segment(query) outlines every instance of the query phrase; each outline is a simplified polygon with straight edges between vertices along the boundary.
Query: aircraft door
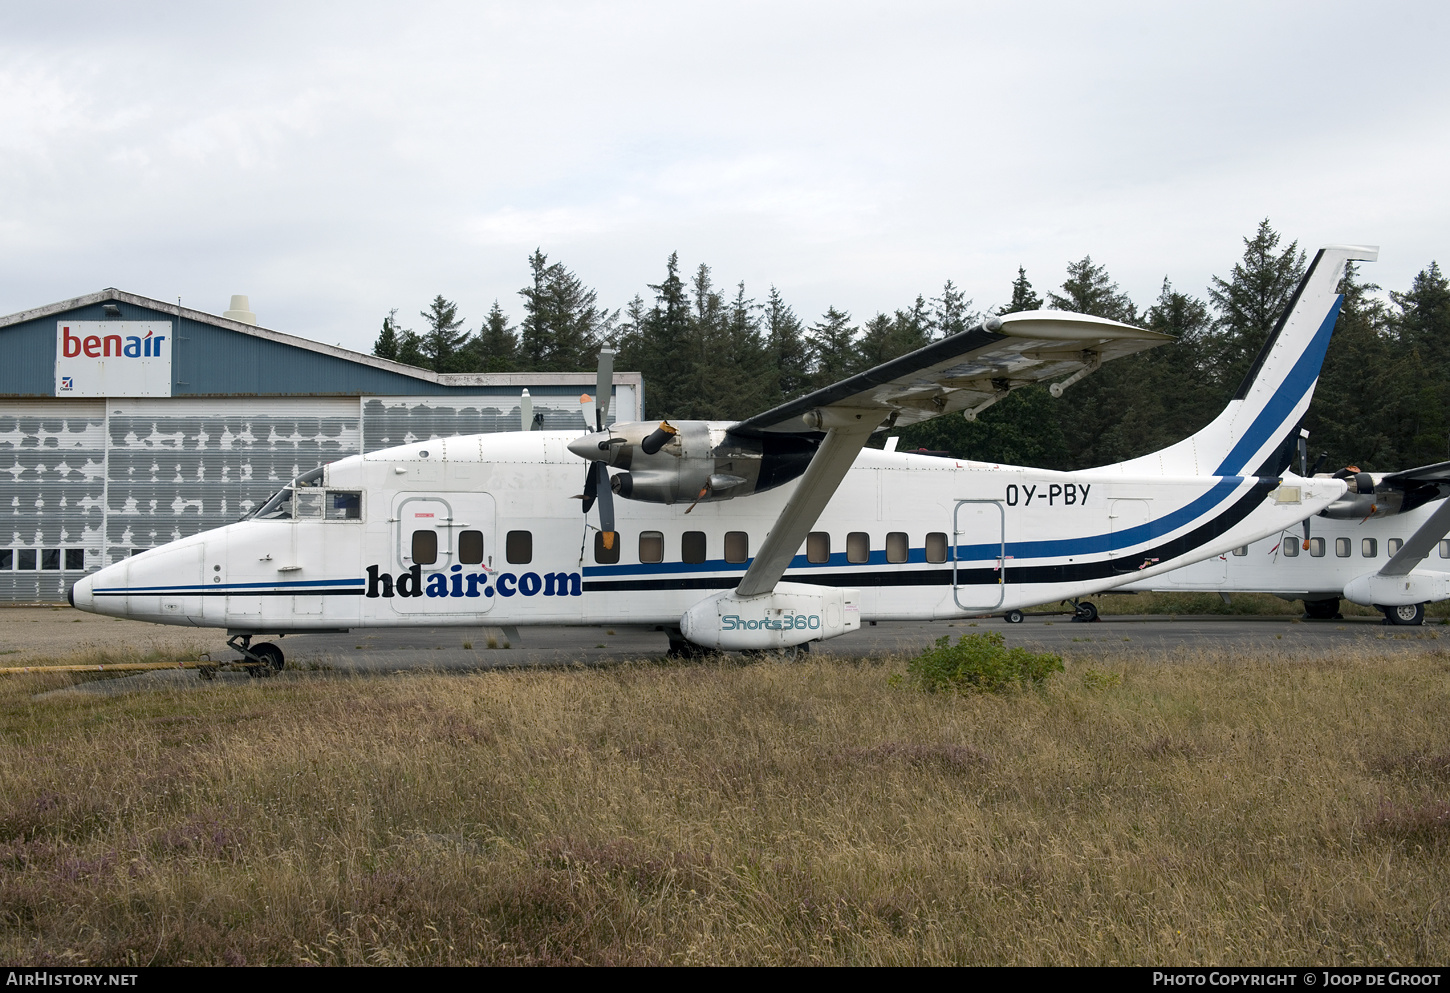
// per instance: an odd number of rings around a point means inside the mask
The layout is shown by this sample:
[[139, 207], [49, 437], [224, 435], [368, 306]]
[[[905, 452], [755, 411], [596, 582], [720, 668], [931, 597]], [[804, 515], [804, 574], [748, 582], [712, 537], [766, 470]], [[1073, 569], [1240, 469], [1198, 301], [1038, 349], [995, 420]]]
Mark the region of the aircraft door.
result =
[[959, 500], [955, 506], [952, 550], [953, 595], [958, 608], [971, 611], [995, 610], [1005, 600], [1005, 513], [1001, 502], [994, 500]]
[[1151, 508], [1148, 500], [1134, 499], [1114, 499], [1109, 508], [1110, 530], [1113, 538], [1111, 555], [1115, 572], [1130, 573], [1154, 563], [1145, 555], [1135, 554], [1130, 546], [1147, 542]]
[[439, 495], [401, 494], [394, 508], [394, 594], [390, 602], [396, 612], [408, 614], [482, 614], [494, 604], [488, 579], [494, 559], [501, 554], [495, 546], [494, 501], [490, 495], [477, 493], [451, 493]]

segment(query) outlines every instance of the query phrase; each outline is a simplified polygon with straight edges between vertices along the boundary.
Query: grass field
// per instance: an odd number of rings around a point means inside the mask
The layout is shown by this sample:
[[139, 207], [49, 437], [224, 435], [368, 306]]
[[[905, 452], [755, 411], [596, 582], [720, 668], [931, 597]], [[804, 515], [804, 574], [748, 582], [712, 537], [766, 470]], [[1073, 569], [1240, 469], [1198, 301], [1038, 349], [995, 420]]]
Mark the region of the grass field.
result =
[[0, 681], [0, 959], [12, 963], [867, 963], [1082, 964], [1441, 963], [1450, 958], [1445, 896], [1450, 887], [1450, 655], [1254, 662], [1208, 653], [1189, 661], [1074, 659], [1043, 691], [968, 698], [925, 694], [898, 679], [906, 660], [628, 664], [610, 668], [360, 677], [311, 672], [121, 695], [36, 693], [65, 683], [58, 675]]

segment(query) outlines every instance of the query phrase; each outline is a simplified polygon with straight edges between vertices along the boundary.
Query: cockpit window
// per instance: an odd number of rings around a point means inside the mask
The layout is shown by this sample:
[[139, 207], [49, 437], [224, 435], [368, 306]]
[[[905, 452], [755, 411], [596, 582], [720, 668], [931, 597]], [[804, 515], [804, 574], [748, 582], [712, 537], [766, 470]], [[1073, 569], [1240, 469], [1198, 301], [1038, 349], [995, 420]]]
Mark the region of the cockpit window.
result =
[[328, 520], [359, 520], [361, 516], [361, 493], [357, 491], [330, 491], [328, 494], [327, 515]]
[[260, 520], [282, 520], [291, 519], [292, 514], [293, 491], [290, 486], [277, 492], [253, 515], [253, 519]]
[[321, 490], [302, 490], [296, 493], [294, 500], [295, 511], [297, 519], [319, 519], [323, 518], [324, 494]]
[[[298, 476], [285, 487], [270, 497], [250, 518], [254, 520], [289, 520], [294, 518], [294, 501], [297, 489], [320, 486], [326, 467], [320, 466]], [[323, 495], [319, 491], [313, 498], [304, 502], [295, 509], [300, 516], [319, 518], [323, 516]]]

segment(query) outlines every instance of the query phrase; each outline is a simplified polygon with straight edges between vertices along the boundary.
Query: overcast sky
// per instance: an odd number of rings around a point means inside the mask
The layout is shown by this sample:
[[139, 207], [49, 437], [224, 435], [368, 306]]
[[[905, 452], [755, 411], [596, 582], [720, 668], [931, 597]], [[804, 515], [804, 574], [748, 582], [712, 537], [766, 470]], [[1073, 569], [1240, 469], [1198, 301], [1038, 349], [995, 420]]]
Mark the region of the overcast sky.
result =
[[1164, 276], [1200, 295], [1211, 274], [1227, 274], [1260, 218], [1308, 248], [1331, 241], [1382, 245], [1382, 261], [1364, 273], [1389, 289], [1402, 289], [1432, 258], [1450, 264], [1448, 5], [1430, 2], [1202, 3], [541, 3], [7, 4], [0, 8], [0, 314], [113, 286], [220, 314], [232, 293], [248, 293], [261, 325], [367, 351], [390, 307], [410, 326], [436, 293], [455, 299], [474, 330], [495, 297], [516, 321], [533, 248], [570, 267], [613, 308], [659, 280], [672, 250], [687, 270], [707, 262], [719, 282], [762, 298], [773, 283], [808, 322], [832, 304], [863, 320], [956, 280], [982, 309], [1006, 301], [1019, 264], [1041, 293], [1060, 285], [1066, 263], [1090, 252], [1141, 305], [1154, 299]]

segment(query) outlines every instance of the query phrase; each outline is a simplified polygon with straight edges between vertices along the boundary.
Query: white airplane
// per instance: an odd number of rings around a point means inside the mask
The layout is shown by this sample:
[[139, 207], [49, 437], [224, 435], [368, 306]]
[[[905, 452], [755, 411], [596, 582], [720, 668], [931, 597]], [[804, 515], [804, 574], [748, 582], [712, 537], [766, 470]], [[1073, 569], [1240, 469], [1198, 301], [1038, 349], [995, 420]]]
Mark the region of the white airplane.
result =
[[[1159, 344], [1166, 336], [1100, 319], [1048, 310], [1004, 315], [742, 422], [606, 423], [612, 353], [601, 356], [599, 407], [585, 410], [593, 433], [521, 432], [435, 439], [339, 460], [298, 477], [248, 519], [141, 553], [79, 580], [69, 594], [77, 608], [116, 616], [226, 629], [244, 659], [280, 667], [283, 654], [274, 643], [251, 644], [256, 635], [400, 626], [649, 625], [669, 631], [672, 649], [780, 650], [846, 634], [866, 620], [951, 618], [1079, 597], [1215, 555], [1294, 525], [1328, 506], [1347, 490], [1342, 480], [1283, 477], [1341, 304], [1337, 288], [1347, 259], [1375, 259], [1374, 249], [1337, 246], [1321, 249], [1242, 388], [1219, 417], [1192, 437], [1150, 456], [1089, 471], [1059, 472], [862, 449], [872, 432], [960, 410], [970, 419], [1015, 387], [1051, 379], [1054, 394], [1110, 359]], [[583, 520], [574, 502], [584, 467]]]
[[[1333, 475], [1348, 482], [1348, 493], [1303, 523], [1303, 539], [1293, 534], [1274, 535], [1157, 577], [1123, 586], [1122, 591], [1268, 592], [1289, 600], [1302, 599], [1309, 618], [1330, 619], [1338, 617], [1340, 598], [1381, 610], [1388, 624], [1415, 625], [1423, 624], [1425, 603], [1450, 599], [1450, 510], [1450, 462], [1392, 473], [1365, 473], [1352, 466]], [[1436, 551], [1438, 570], [1426, 560]]]

